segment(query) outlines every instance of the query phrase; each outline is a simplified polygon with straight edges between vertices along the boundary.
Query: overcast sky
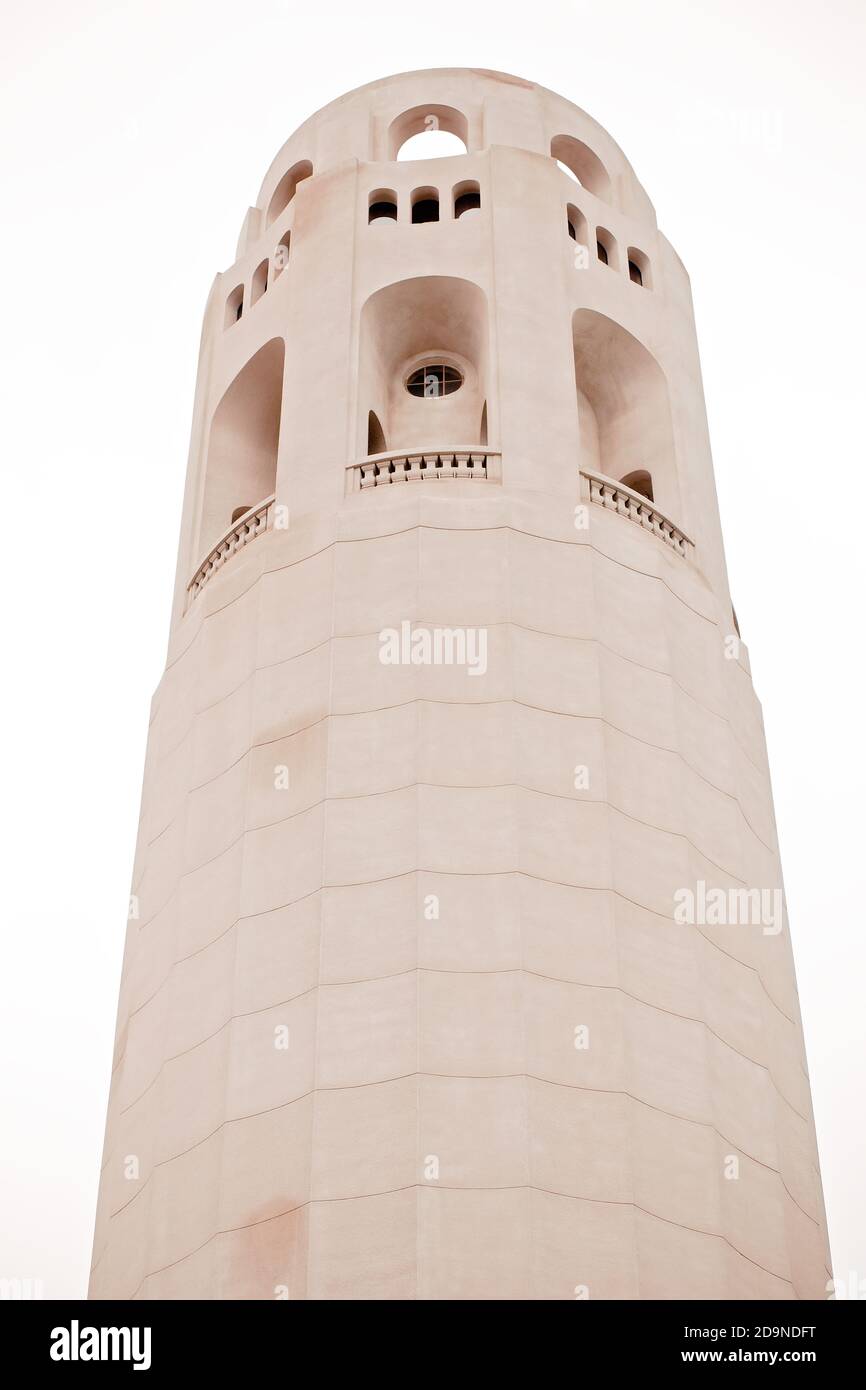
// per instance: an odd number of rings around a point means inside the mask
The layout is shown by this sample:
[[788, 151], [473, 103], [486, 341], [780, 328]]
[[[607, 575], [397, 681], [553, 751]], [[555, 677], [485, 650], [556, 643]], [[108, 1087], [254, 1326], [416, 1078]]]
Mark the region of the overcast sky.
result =
[[866, 1276], [864, 1101], [864, 605], [863, 382], [866, 5], [860, 0], [573, 0], [569, 3], [323, 3], [59, 0], [5, 0], [0, 47], [4, 276], [0, 333], [5, 513], [2, 542], [5, 678], [0, 686], [5, 867], [0, 976], [0, 1277], [42, 1278], [46, 1297], [83, 1296], [86, 1286], [149, 703], [164, 661], [201, 319], [212, 276], [232, 263], [241, 222], [277, 149], [307, 115], [345, 91], [395, 71], [436, 66], [479, 66], [512, 72], [556, 90], [591, 113], [624, 148], [691, 276], [732, 591], [765, 716], [836, 1274]]

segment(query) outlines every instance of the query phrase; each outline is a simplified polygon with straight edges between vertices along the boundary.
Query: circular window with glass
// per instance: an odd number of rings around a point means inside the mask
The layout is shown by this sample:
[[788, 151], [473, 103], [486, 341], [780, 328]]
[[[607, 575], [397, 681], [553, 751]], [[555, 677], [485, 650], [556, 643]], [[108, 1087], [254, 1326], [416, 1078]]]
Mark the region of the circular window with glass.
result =
[[438, 363], [423, 366], [412, 372], [407, 379], [406, 388], [412, 396], [434, 398], [451, 394], [459, 389], [463, 383], [463, 377], [458, 369], [448, 364]]

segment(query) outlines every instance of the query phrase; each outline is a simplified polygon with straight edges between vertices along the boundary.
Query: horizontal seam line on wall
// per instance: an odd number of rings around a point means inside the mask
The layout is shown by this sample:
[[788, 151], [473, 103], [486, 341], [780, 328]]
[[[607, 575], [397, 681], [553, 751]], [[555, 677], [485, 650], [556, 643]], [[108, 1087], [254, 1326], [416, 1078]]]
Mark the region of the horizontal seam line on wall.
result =
[[[181, 873], [177, 882], [194, 876], [227, 854], [247, 837], [285, 824], [319, 810], [337, 801], [362, 801], [379, 796], [390, 795], [423, 787], [437, 789], [475, 791], [500, 790], [528, 791], [531, 795], [550, 796], [578, 805], [605, 807], [629, 821], [660, 834], [683, 840], [698, 856], [740, 887], [747, 888], [746, 881], [727, 867], [714, 860], [683, 831], [673, 831], [642, 820], [608, 801], [596, 800], [579, 801], [561, 794], [539, 792], [516, 783], [504, 784], [498, 787], [441, 787], [437, 784], [415, 782], [383, 792], [368, 793], [351, 797], [328, 797], [276, 820], [259, 825], [245, 827], [229, 842], [213, 855]], [[473, 877], [521, 871], [516, 869], [474, 871]], [[323, 888], [351, 886], [380, 880], [375, 879], [355, 884], [322, 884]], [[608, 885], [590, 885], [602, 891], [616, 891]], [[577, 887], [584, 885], [566, 885]]]
[[457, 1081], [473, 1080], [489, 1082], [523, 1079], [585, 1094], [619, 1096], [676, 1121], [711, 1130], [726, 1144], [735, 1149], [751, 1162], [777, 1177], [782, 1187], [800, 1212], [817, 1226], [820, 1222], [802, 1207], [788, 1187], [780, 1171], [749, 1153], [717, 1128], [714, 1123], [678, 1114], [646, 1101], [626, 1090], [576, 1085], [524, 1072], [508, 1073], [492, 1076], [415, 1071], [373, 1081], [335, 1086], [318, 1086], [275, 1106], [267, 1107], [263, 1110], [225, 1119], [206, 1135], [185, 1149], [168, 1158], [155, 1161], [138, 1190], [109, 1216], [110, 1221], [118, 1216], [147, 1190], [156, 1169], [166, 1167], [206, 1144], [228, 1126], [276, 1113], [318, 1094], [363, 1090], [407, 1080], [429, 1077]]
[[696, 608], [670, 585], [664, 575], [639, 568], [615, 557], [590, 541], [548, 536], [504, 523], [488, 526], [457, 527], [437, 526], [419, 520], [413, 524], [363, 537], [336, 536], [318, 549], [282, 564], [263, 568], [251, 578], [247, 586], [227, 601], [200, 614], [198, 624], [189, 641], [165, 666], [166, 673], [195, 645], [208, 619], [221, 613], [244, 597], [268, 575], [279, 573], [318, 558], [344, 545], [355, 545], [388, 540], [417, 531], [429, 531], [445, 534], [489, 534], [500, 532], [524, 536], [529, 539], [592, 550], [605, 560], [628, 571], [661, 584], [677, 601], [702, 620], [714, 624], [714, 619]]
[[[736, 745], [756, 772], [766, 776], [766, 768], [759, 766], [739, 739], [729, 716], [705, 704], [696, 694], [689, 690], [670, 672], [648, 665], [618, 651], [598, 637], [556, 633], [507, 619], [494, 622], [470, 625], [486, 628], [505, 627], [562, 641], [595, 644], [615, 658], [648, 673], [669, 681], [686, 697], [712, 718], [726, 724]], [[372, 630], [358, 633], [331, 634], [312, 646], [276, 661], [258, 665], [233, 687], [208, 705], [192, 712], [188, 726], [177, 743], [160, 755], [155, 766], [161, 766], [169, 757], [173, 756], [189, 735], [194, 719], [209, 712], [236, 694], [260, 671], [272, 670], [320, 650], [333, 643], [378, 637], [380, 631]], [[418, 628], [436, 626], [421, 618], [409, 620]]]
[[426, 1185], [413, 1183], [401, 1187], [346, 1197], [310, 1199], [260, 1220], [218, 1230], [191, 1251], [146, 1274], [128, 1298], [134, 1299], [147, 1281], [159, 1274], [184, 1262], [221, 1236], [267, 1224], [313, 1206], [348, 1201], [363, 1201], [406, 1192], [436, 1191], [479, 1192], [497, 1191], [514, 1192], [524, 1191], [537, 1192], [571, 1201], [588, 1202], [598, 1205], [630, 1207], [653, 1219], [714, 1240], [720, 1240], [741, 1257], [773, 1278], [794, 1288], [792, 1278], [777, 1273], [760, 1263], [740, 1249], [726, 1236], [718, 1232], [704, 1230], [658, 1214], [632, 1200], [591, 1198], [565, 1193], [531, 1184], [505, 1185], [493, 1188], [453, 1187], [438, 1183]]
[[165, 1067], [205, 1045], [236, 1021], [287, 1006], [321, 989], [346, 988], [404, 978], [413, 974], [441, 974], [463, 977], [509, 975], [525, 975], [571, 988], [611, 990], [619, 993], [644, 1007], [677, 1019], [695, 1024], [705, 1029], [724, 1046], [749, 1063], [765, 1072], [778, 1095], [807, 1126], [810, 1118], [802, 1115], [777, 1082], [769, 1065], [759, 1061], [736, 1047], [720, 1034], [705, 1020], [670, 1009], [642, 998], [620, 985], [564, 979], [520, 966], [509, 967], [493, 970], [450, 970], [435, 966], [417, 965], [390, 974], [343, 981], [320, 981], [295, 995], [258, 1008], [233, 1014], [209, 1034], [179, 1052], [164, 1058], [150, 1082], [135, 1098], [117, 1112], [119, 1118], [136, 1106], [157, 1082]]
[[[468, 874], [450, 870], [417, 868], [375, 879], [343, 884], [322, 885], [284, 903], [238, 916], [218, 936], [174, 963], [179, 964], [211, 948], [239, 923], [248, 921], [293, 907], [322, 892], [369, 886], [386, 882], [393, 882], [414, 874], [451, 877], [501, 877], [515, 875], [581, 892], [609, 892], [638, 909], [667, 922], [674, 920], [614, 888], [603, 888], [593, 885], [577, 885], [547, 878], [520, 869]], [[786, 1013], [769, 992], [757, 967], [725, 950], [721, 944], [700, 931], [703, 940], [733, 962], [756, 975], [769, 1001], [787, 1022], [797, 1028], [797, 1020]], [[147, 930], [171, 901], [172, 894], [150, 919], [139, 926], [139, 932]], [[160, 991], [160, 985], [150, 998]], [[144, 1006], [139, 1004], [133, 1012]]]
[[[184, 791], [183, 796], [189, 796], [209, 786], [233, 770], [256, 750], [292, 740], [332, 720], [343, 719], [362, 719], [378, 714], [406, 709], [415, 705], [430, 705], [460, 709], [483, 709], [500, 706], [512, 706], [559, 718], [599, 724], [623, 737], [665, 756], [677, 759], [707, 787], [734, 802], [743, 820], [756, 839], [772, 854], [776, 847], [769, 844], [755, 828], [745, 811], [737, 793], [720, 786], [693, 764], [680, 750], [642, 738], [620, 727], [602, 715], [584, 714], [571, 711], [556, 711], [521, 700], [506, 698], [481, 702], [447, 701], [422, 697], [414, 698], [391, 705], [356, 711], [331, 711], [303, 726], [272, 738], [253, 742], [231, 762], [214, 774]], [[171, 817], [147, 843], [147, 848], [162, 836], [177, 817]], [[563, 793], [549, 792], [545, 794], [559, 796]], [[546, 789], [526, 788], [541, 791]]]
[[[645, 820], [621, 807], [607, 797], [579, 797], [530, 786], [520, 782], [477, 784], [438, 783], [425, 780], [416, 780], [396, 786], [358, 793], [328, 795], [273, 820], [255, 824], [246, 824], [241, 832], [213, 856], [183, 872], [182, 877], [195, 874], [233, 848], [241, 838], [283, 825], [330, 805], [345, 802], [361, 802], [375, 798], [393, 796], [418, 789], [445, 790], [452, 792], [481, 792], [516, 791], [577, 805], [605, 807], [626, 819], [649, 830], [684, 840], [702, 859], [745, 888], [747, 882], [726, 866], [715, 860], [683, 831]], [[181, 819], [186, 820], [186, 804], [145, 848], [149, 849]], [[768, 846], [746, 822], [749, 831], [769, 856], [776, 856], [775, 847]]]

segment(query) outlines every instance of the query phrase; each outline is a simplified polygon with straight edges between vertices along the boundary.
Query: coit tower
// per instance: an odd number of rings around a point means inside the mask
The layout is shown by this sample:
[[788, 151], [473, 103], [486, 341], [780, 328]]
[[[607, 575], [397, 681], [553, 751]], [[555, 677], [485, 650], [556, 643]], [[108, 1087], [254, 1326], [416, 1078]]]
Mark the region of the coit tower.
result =
[[[167, 663], [152, 706], [89, 1292], [97, 1299], [815, 1299], [825, 1297], [830, 1268], [815, 1135], [761, 717], [728, 588], [688, 277], [621, 149], [582, 109], [531, 82], [495, 71], [451, 69], [398, 74], [343, 96], [313, 116], [281, 148], [243, 222], [235, 263], [216, 277], [205, 312]], [[458, 153], [431, 159], [416, 138], [449, 135]]]

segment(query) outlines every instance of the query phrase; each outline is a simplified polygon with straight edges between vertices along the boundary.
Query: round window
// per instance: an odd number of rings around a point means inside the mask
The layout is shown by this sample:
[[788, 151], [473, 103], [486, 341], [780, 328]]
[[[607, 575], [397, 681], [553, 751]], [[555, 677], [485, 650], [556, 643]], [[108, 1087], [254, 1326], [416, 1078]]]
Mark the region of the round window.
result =
[[463, 383], [463, 378], [459, 370], [452, 366], [441, 363], [426, 365], [410, 373], [405, 385], [410, 394], [419, 397], [438, 397], [456, 392]]

